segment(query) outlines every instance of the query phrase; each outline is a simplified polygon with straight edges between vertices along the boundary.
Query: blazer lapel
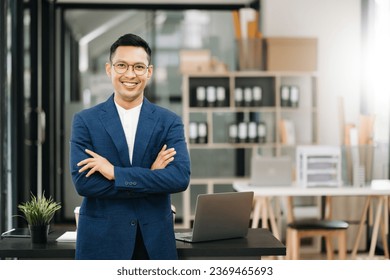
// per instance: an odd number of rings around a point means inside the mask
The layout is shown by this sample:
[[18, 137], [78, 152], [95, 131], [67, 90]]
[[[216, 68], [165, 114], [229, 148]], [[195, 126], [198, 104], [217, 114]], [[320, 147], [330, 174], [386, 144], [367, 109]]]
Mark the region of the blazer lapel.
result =
[[153, 104], [149, 102], [145, 97], [143, 103], [141, 110], [136, 134], [135, 139], [132, 164], [136, 166], [142, 166], [142, 160], [147, 149], [155, 126], [157, 122], [156, 116], [154, 114], [155, 108]]
[[125, 135], [123, 129], [116, 107], [113, 99], [114, 95], [112, 95], [104, 104], [100, 113], [100, 118], [104, 127], [110, 136], [118, 152], [121, 162], [123, 166], [131, 166], [129, 157], [129, 153]]

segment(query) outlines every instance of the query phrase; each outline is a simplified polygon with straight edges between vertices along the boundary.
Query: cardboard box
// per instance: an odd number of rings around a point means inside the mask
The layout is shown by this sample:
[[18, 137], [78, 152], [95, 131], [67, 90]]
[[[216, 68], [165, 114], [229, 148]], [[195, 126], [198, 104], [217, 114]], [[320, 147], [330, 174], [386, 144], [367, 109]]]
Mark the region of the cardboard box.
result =
[[266, 70], [271, 71], [317, 71], [317, 38], [300, 38], [278, 37], [271, 37], [266, 39]]
[[211, 67], [211, 54], [210, 50], [181, 50], [180, 53], [180, 69], [181, 73], [196, 73], [209, 72]]

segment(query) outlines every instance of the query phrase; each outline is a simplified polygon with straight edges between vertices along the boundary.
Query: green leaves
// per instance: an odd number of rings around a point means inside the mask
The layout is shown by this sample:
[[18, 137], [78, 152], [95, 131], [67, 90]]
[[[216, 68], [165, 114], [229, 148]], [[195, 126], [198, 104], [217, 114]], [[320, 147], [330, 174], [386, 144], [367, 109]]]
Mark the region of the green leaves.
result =
[[38, 198], [31, 194], [31, 200], [27, 202], [20, 204], [18, 207], [24, 215], [29, 225], [35, 225], [33, 226], [42, 225], [48, 225], [51, 221], [54, 216], [55, 212], [61, 208], [60, 203], [54, 201], [52, 197], [46, 198], [43, 193], [42, 197]]

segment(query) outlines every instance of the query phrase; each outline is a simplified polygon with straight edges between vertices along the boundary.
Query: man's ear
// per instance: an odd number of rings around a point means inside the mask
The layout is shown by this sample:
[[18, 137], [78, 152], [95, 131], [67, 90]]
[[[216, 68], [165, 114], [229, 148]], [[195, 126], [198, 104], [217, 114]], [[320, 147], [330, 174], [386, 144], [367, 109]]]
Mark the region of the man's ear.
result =
[[152, 77], [153, 73], [153, 65], [150, 65], [148, 68], [147, 75], [147, 79], [150, 79]]
[[105, 65], [106, 75], [107, 73], [108, 77], [111, 77], [111, 64], [107, 62]]

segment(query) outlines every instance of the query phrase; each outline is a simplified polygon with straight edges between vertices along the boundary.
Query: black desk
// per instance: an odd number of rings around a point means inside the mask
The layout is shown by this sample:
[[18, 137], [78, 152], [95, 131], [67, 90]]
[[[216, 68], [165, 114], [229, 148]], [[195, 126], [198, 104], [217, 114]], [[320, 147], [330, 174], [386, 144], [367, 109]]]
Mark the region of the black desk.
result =
[[257, 229], [249, 229], [248, 234], [246, 238], [239, 238], [215, 241], [194, 243], [188, 243], [180, 241], [176, 241], [179, 259], [259, 259], [263, 256], [277, 256], [286, 255], [286, 247], [279, 240], [274, 237], [270, 231], [266, 229], [259, 228]]
[[[243, 238], [223, 240], [190, 244], [185, 242], [177, 241], [176, 243], [179, 259], [246, 259], [250, 258], [255, 259], [259, 259], [263, 256], [275, 256], [286, 255], [286, 247], [278, 240], [266, 229], [249, 229], [247, 237]], [[75, 243], [59, 243], [54, 240], [64, 233], [64, 230], [54, 230], [49, 236], [48, 244], [31, 244], [30, 238], [5, 238], [0, 241], [0, 259], [7, 258], [30, 259], [74, 259], [75, 251]]]

